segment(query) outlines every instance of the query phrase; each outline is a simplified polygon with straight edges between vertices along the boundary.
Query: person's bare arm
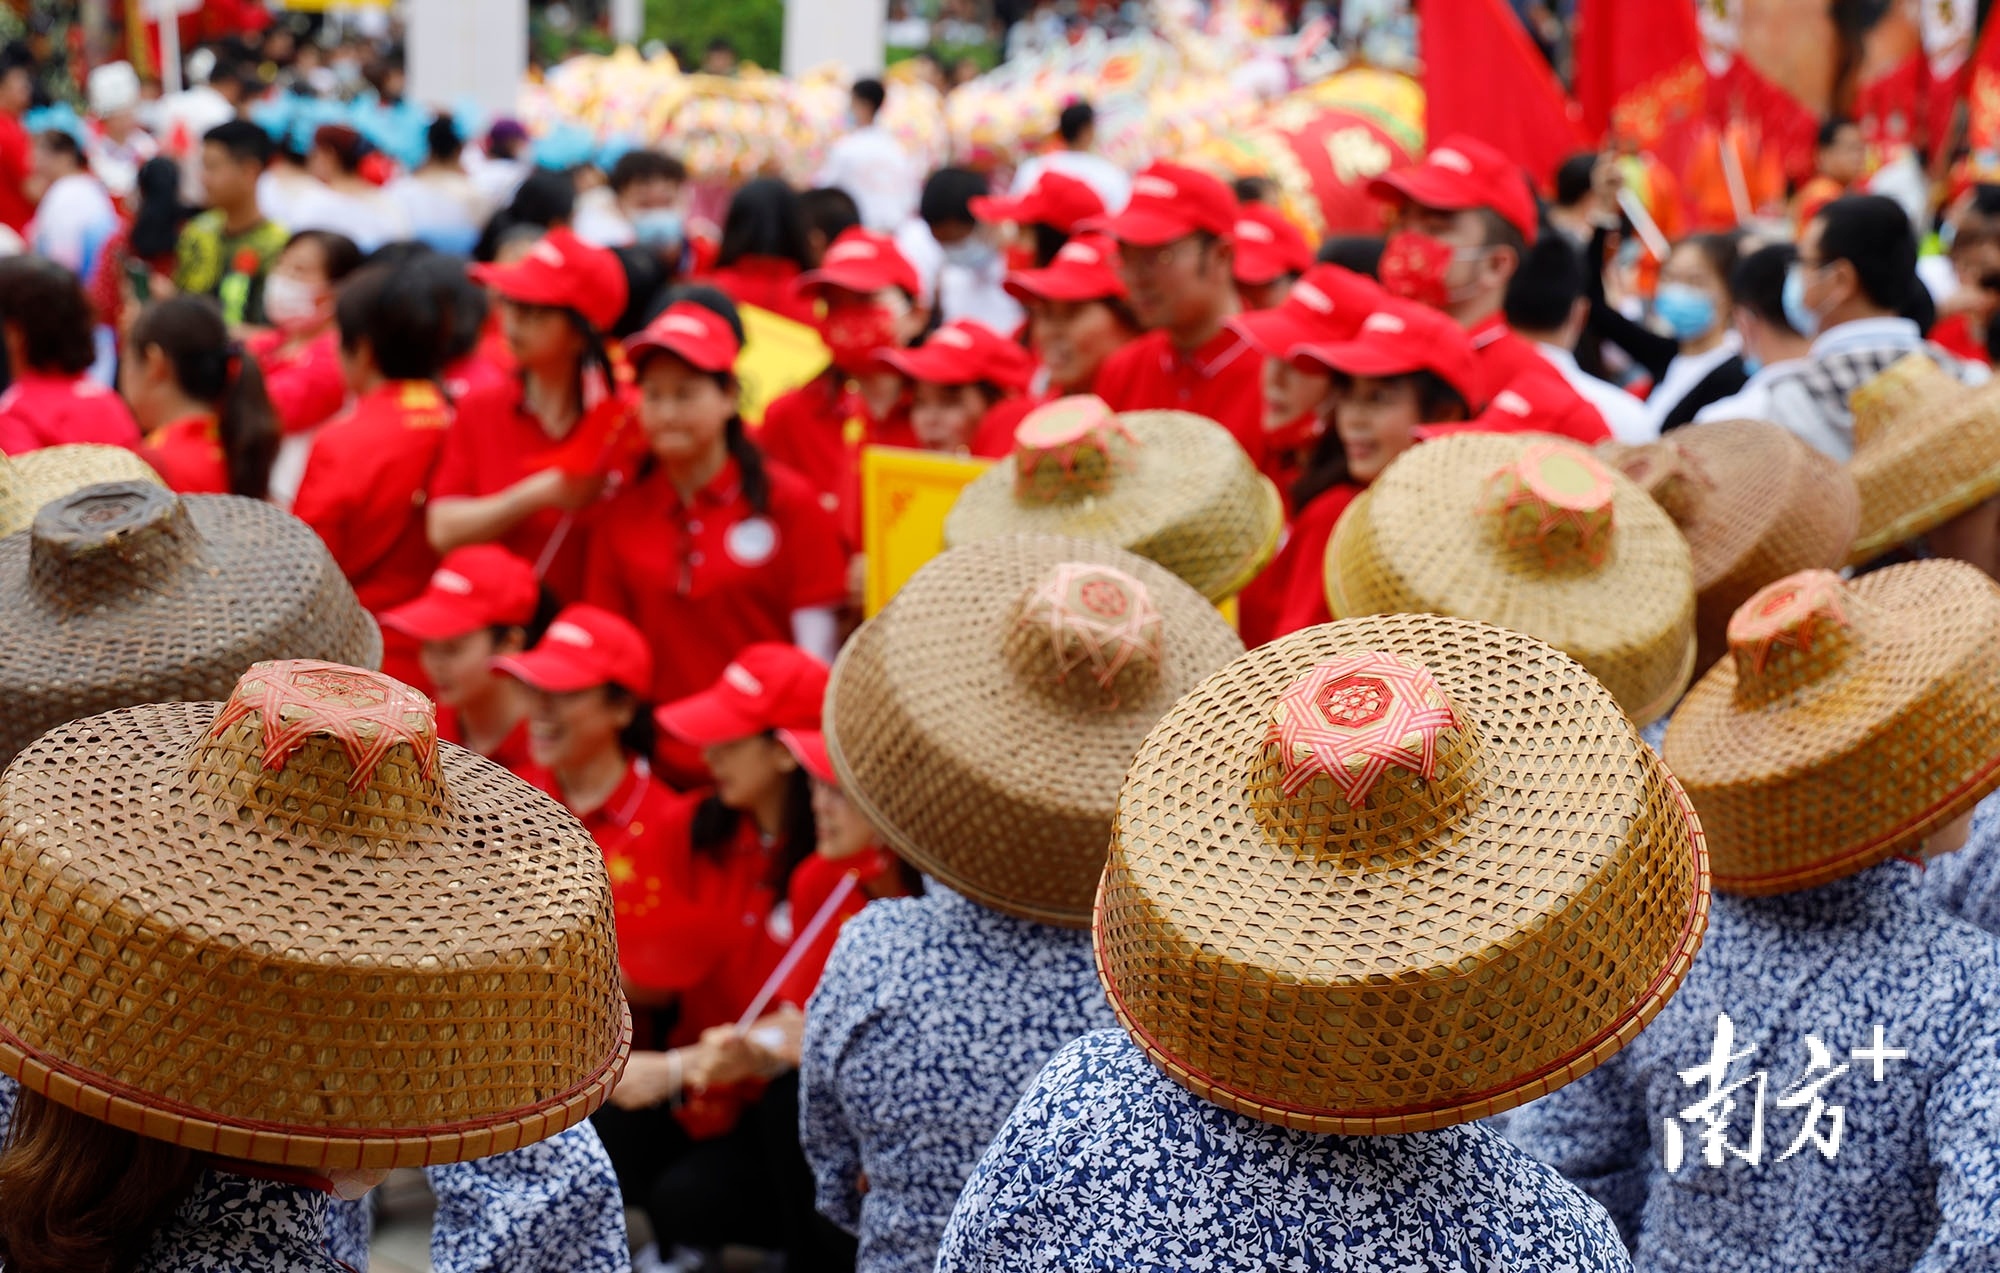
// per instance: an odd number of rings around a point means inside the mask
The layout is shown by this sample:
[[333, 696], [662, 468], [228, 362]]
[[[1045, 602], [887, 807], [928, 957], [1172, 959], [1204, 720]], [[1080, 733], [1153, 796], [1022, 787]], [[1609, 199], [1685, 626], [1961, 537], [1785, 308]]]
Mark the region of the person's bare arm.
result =
[[575, 478], [555, 469], [535, 473], [494, 494], [474, 497], [440, 497], [430, 502], [426, 512], [426, 535], [434, 551], [442, 554], [470, 544], [492, 542], [505, 536], [525, 519], [549, 508], [581, 509], [596, 499], [603, 487], [602, 477]]

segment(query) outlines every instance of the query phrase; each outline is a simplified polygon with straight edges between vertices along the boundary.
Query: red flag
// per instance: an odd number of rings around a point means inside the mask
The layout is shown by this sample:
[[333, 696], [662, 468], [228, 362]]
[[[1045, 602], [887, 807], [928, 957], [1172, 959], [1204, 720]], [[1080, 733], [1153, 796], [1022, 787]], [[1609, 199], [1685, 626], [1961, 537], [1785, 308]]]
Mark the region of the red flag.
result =
[[1684, 172], [1705, 131], [1709, 78], [1694, 6], [1686, 3], [1635, 4], [1628, 0], [1581, 0], [1575, 44], [1575, 83], [1587, 133], [1595, 137], [1608, 133], [1633, 139], [1676, 171]]
[[1854, 114], [1869, 145], [1878, 152], [1885, 154], [1916, 141], [1927, 116], [1926, 98], [1929, 85], [1926, 61], [1921, 51], [1914, 51], [1900, 63], [1859, 86], [1856, 93]]
[[1552, 70], [1504, 0], [1420, 0], [1420, 18], [1423, 79], [1428, 101], [1428, 136], [1435, 138], [1464, 133], [1489, 143], [1521, 164], [1545, 188], [1563, 159], [1587, 147], [1576, 125], [1575, 110]]
[[1966, 141], [1975, 161], [1989, 163], [2000, 157], [2000, 20], [1989, 19], [1981, 36], [1971, 63], [1967, 96], [1969, 115]]
[[1967, 91], [1977, 16], [1977, 0], [1923, 0], [1921, 23], [1922, 42], [1927, 62], [1926, 136], [1933, 156], [1950, 140], [1950, 124], [1958, 103]]

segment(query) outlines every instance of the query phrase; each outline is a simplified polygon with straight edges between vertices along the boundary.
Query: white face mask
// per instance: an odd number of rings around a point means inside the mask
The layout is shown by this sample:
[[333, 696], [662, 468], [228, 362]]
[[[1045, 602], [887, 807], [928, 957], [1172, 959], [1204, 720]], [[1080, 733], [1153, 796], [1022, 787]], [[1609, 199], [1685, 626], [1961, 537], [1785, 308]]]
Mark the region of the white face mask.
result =
[[265, 314], [272, 324], [280, 328], [297, 328], [309, 325], [320, 316], [320, 295], [316, 289], [290, 276], [273, 273], [265, 279], [263, 301]]

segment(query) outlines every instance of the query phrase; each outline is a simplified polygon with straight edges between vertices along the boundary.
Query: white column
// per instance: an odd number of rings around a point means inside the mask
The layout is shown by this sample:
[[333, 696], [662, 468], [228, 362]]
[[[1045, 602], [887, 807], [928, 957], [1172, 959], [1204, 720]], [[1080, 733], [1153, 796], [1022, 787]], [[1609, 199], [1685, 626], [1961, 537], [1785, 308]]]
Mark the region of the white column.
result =
[[407, 65], [410, 97], [428, 105], [447, 107], [467, 97], [492, 114], [502, 116], [514, 113], [527, 60], [528, 46], [527, 0], [409, 0], [407, 11]]
[[857, 77], [879, 73], [883, 68], [884, 48], [883, 33], [886, 5], [882, 0], [786, 0], [782, 72], [793, 77], [825, 63], [838, 64]]
[[642, 39], [644, 27], [643, 0], [611, 0], [610, 9], [611, 34], [616, 42], [637, 45]]

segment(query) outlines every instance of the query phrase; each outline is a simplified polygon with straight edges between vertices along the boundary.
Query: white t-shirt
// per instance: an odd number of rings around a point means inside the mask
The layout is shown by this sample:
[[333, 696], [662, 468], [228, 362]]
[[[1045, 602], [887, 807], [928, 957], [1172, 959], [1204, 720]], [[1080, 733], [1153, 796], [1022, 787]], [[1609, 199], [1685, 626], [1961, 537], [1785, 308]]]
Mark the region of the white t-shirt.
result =
[[389, 196], [401, 205], [409, 220], [411, 236], [438, 251], [469, 257], [490, 211], [467, 174], [446, 170], [426, 169], [399, 179], [388, 187]]
[[267, 219], [288, 229], [294, 227], [296, 210], [308, 195], [323, 188], [317, 180], [295, 165], [272, 165], [258, 178], [257, 187], [259, 209]]
[[294, 204], [288, 228], [295, 233], [304, 230], [321, 230], [337, 232], [353, 240], [363, 253], [369, 253], [386, 244], [411, 238], [413, 233], [410, 215], [389, 190], [373, 189], [363, 194], [352, 194], [321, 186], [304, 194]]
[[31, 251], [61, 264], [82, 279], [89, 279], [103, 246], [117, 231], [120, 220], [104, 187], [94, 176], [81, 172], [67, 175], [52, 183], [37, 206], [35, 217], [29, 228], [28, 241]]
[[571, 228], [579, 240], [598, 247], [617, 248], [631, 245], [637, 240], [632, 225], [618, 206], [615, 196], [608, 187], [599, 187], [581, 194], [577, 200]]
[[1131, 176], [1111, 161], [1087, 152], [1059, 150], [1029, 159], [1016, 173], [1011, 191], [1016, 197], [1028, 193], [1044, 170], [1053, 170], [1088, 184], [1105, 203], [1108, 214], [1120, 213], [1130, 198]]
[[877, 233], [892, 233], [916, 214], [923, 178], [902, 147], [887, 130], [873, 125], [853, 130], [835, 141], [815, 180], [819, 186], [843, 189], [856, 201], [864, 227]]

